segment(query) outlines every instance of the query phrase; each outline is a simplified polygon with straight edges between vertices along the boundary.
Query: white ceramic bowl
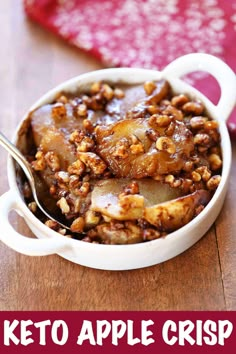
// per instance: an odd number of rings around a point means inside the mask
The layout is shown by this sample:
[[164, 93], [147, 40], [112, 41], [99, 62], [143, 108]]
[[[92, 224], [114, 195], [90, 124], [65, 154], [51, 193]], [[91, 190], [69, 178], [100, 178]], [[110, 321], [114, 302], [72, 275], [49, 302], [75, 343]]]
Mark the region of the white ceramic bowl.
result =
[[[110, 270], [125, 270], [145, 267], [160, 263], [178, 255], [196, 243], [206, 232], [215, 220], [222, 208], [228, 184], [231, 162], [231, 144], [225, 123], [235, 105], [236, 97], [236, 78], [234, 72], [223, 62], [219, 59], [208, 54], [193, 53], [176, 59], [161, 72], [151, 70], [131, 68], [116, 68], [100, 70], [81, 75], [62, 84], [50, 91], [41, 98], [31, 107], [30, 111], [53, 100], [57, 93], [63, 91], [73, 91], [81, 89], [91, 82], [102, 80], [108, 80], [114, 83], [122, 81], [135, 84], [150, 80], [157, 80], [164, 78], [169, 81], [175, 93], [185, 93], [192, 97], [200, 99], [207, 109], [210, 116], [219, 122], [223, 155], [223, 162], [222, 179], [212, 199], [203, 211], [189, 223], [180, 229], [170, 234], [166, 237], [144, 243], [125, 245], [111, 245], [93, 244], [63, 237], [40, 222], [30, 211], [24, 202], [17, 186], [14, 165], [12, 159], [8, 159], [8, 175], [10, 190], [0, 197], [0, 221], [1, 229], [0, 238], [6, 245], [19, 252], [27, 255], [38, 256], [53, 254], [58, 254], [68, 260], [89, 267]], [[197, 70], [205, 71], [213, 75], [219, 83], [221, 90], [221, 98], [216, 106], [202, 94], [179, 78], [184, 75]], [[15, 231], [9, 222], [8, 216], [11, 209], [16, 210], [25, 220], [38, 239], [28, 238]], [[14, 140], [16, 143], [21, 123], [16, 132]]]

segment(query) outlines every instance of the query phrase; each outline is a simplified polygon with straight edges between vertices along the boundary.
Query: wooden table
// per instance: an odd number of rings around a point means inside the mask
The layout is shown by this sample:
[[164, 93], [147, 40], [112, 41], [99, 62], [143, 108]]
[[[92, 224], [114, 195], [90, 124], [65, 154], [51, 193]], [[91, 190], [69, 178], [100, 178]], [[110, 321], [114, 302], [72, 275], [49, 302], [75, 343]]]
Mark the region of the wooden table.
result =
[[[56, 255], [44, 257], [30, 257], [16, 253], [0, 242], [0, 310], [236, 310], [236, 206], [236, 143], [233, 147], [233, 163], [229, 189], [223, 209], [215, 224], [205, 236], [193, 247], [181, 255], [165, 263], [144, 269], [120, 272], [94, 270], [71, 263]], [[62, 81], [75, 75], [103, 67], [97, 61], [59, 40], [25, 18], [19, 1], [0, 1], [1, 42], [0, 73], [1, 131], [10, 137], [21, 118], [30, 105], [46, 91]], [[0, 195], [9, 189], [6, 174], [6, 162], [7, 154], [1, 148]], [[10, 216], [12, 223], [18, 231], [26, 235], [32, 235], [23, 220], [14, 214]]]

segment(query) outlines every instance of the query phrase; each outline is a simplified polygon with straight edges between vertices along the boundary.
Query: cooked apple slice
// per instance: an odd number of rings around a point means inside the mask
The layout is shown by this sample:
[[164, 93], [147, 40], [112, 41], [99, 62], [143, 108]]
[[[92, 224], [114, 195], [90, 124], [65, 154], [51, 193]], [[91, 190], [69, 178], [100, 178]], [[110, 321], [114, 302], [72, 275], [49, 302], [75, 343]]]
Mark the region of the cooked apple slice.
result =
[[96, 228], [88, 232], [88, 235], [91, 239], [96, 238], [100, 238], [104, 243], [109, 244], [131, 244], [138, 243], [143, 241], [143, 230], [137, 224], [136, 226], [134, 221], [125, 221], [121, 228], [121, 222], [116, 222], [120, 225], [109, 223], [104, 223], [96, 226]]
[[75, 148], [65, 137], [63, 133], [59, 131], [54, 127], [53, 126], [49, 128], [48, 128], [41, 140], [40, 146], [43, 152], [45, 153], [49, 151], [55, 152], [58, 157], [60, 161], [60, 169], [63, 170], [67, 170], [68, 166], [73, 163], [76, 159], [76, 152]]
[[[92, 192], [91, 199], [91, 210], [99, 212], [102, 214], [117, 220], [134, 220], [143, 217], [144, 207], [154, 205], [172, 199], [179, 197], [181, 194], [180, 190], [176, 188], [172, 188], [168, 185], [151, 179], [132, 180], [126, 179], [108, 179], [96, 183]], [[131, 182], [137, 183], [140, 194], [131, 194], [125, 195], [124, 190]]]
[[83, 124], [83, 119], [80, 119], [73, 114], [73, 107], [68, 104], [64, 106], [57, 103], [55, 104], [48, 104], [41, 107], [32, 112], [30, 116], [33, 135], [36, 146], [39, 146], [42, 138], [49, 128], [53, 127], [60, 131], [68, 138], [69, 136], [74, 130], [82, 128]]
[[144, 218], [151, 224], [155, 226], [159, 230], [169, 232], [173, 231], [183, 226], [192, 220], [196, 213], [196, 209], [200, 206], [204, 206], [208, 203], [210, 199], [210, 195], [208, 191], [204, 190], [199, 190], [189, 195], [185, 196], [172, 200], [156, 205], [150, 206], [145, 208], [144, 213]]
[[150, 138], [150, 131], [158, 137], [165, 136], [165, 128], [157, 127], [155, 131], [150, 127], [148, 119], [137, 118], [124, 120], [108, 126], [98, 126], [95, 131], [95, 137], [97, 144], [97, 152], [107, 164], [112, 173], [117, 177], [142, 178], [149, 176], [154, 176], [160, 174], [167, 174], [181, 170], [186, 160], [190, 155], [194, 148], [193, 138], [191, 133], [182, 122], [175, 122], [175, 127], [172, 136], [168, 137], [174, 147], [173, 151], [156, 148], [156, 141]]
[[157, 104], [165, 97], [166, 97], [169, 91], [169, 86], [168, 82], [164, 80], [159, 81], [154, 83], [156, 87], [150, 95], [147, 95], [144, 88], [144, 84], [137, 85], [133, 85], [125, 84], [116, 85], [116, 87], [124, 92], [124, 96], [120, 99], [115, 97], [107, 104], [106, 108], [106, 112], [110, 115], [115, 119], [120, 117], [127, 118], [132, 118], [143, 117], [143, 113], [145, 112], [147, 105]]

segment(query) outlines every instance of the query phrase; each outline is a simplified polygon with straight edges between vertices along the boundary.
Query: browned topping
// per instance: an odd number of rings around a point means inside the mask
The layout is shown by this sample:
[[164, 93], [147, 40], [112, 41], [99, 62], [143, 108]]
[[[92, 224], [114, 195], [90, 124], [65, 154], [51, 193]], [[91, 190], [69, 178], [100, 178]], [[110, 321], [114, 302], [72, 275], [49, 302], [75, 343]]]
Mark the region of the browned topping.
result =
[[183, 108], [182, 106], [184, 112], [196, 115], [201, 115], [203, 113], [204, 109], [204, 107], [202, 103], [201, 102], [197, 102], [196, 100], [196, 102], [192, 101], [193, 102], [187, 102], [187, 103], [183, 105]]
[[87, 106], [85, 104], [81, 103], [82, 104], [79, 104], [77, 108], [77, 112], [80, 117], [86, 117], [87, 115]]
[[68, 214], [70, 211], [70, 206], [69, 206], [67, 201], [65, 197], [62, 197], [62, 198], [58, 200], [57, 205], [61, 210], [62, 214]]
[[171, 117], [167, 115], [165, 115], [153, 114], [149, 119], [149, 124], [152, 126], [165, 127], [169, 125], [171, 121]]
[[46, 220], [45, 225], [54, 230], [57, 230], [59, 225], [58, 224], [56, 221], [52, 220], [48, 219], [50, 220]]
[[45, 170], [46, 166], [45, 156], [44, 156], [43, 152], [39, 150], [36, 154], [35, 156], [36, 160], [32, 162], [32, 166], [35, 171], [41, 171]]
[[30, 202], [28, 205], [28, 207], [32, 213], [36, 213], [37, 209], [37, 204], [34, 202]]
[[218, 129], [218, 125], [219, 125], [217, 121], [206, 121], [204, 125], [204, 129], [207, 130], [211, 130]]
[[215, 175], [209, 179], [207, 183], [207, 188], [212, 191], [213, 190], [215, 190], [218, 186], [221, 180], [221, 176], [219, 175]]
[[126, 139], [122, 139], [122, 140], [118, 142], [114, 150], [113, 155], [115, 157], [123, 159], [127, 158], [129, 156], [128, 153], [129, 144], [127, 140]]
[[186, 95], [182, 94], [181, 94], [177, 96], [174, 96], [171, 100], [171, 104], [176, 107], [180, 107], [182, 106], [189, 101], [188, 97]]
[[77, 233], [83, 232], [85, 225], [85, 221], [83, 217], [80, 217], [76, 218], [73, 222], [71, 226], [71, 231], [74, 232], [79, 232]]
[[59, 158], [56, 153], [52, 151], [48, 151], [45, 155], [45, 159], [46, 163], [50, 169], [54, 172], [55, 172], [60, 170], [60, 162]]
[[101, 87], [101, 82], [94, 82], [91, 86], [90, 91], [92, 95], [96, 94], [100, 91]]
[[207, 166], [201, 166], [199, 167], [195, 170], [195, 171], [200, 174], [203, 180], [203, 181], [207, 182], [210, 178], [211, 176], [211, 172]]
[[99, 223], [101, 219], [101, 215], [98, 213], [94, 211], [90, 210], [88, 210], [85, 214], [85, 225], [86, 229], [90, 229], [98, 224], [99, 224]]
[[81, 142], [77, 144], [77, 151], [80, 152], [86, 152], [91, 151], [94, 146], [94, 141], [90, 137], [86, 136], [81, 140]]
[[205, 127], [205, 123], [207, 122], [207, 118], [205, 117], [200, 116], [196, 116], [192, 118], [191, 118], [190, 122], [191, 128], [196, 129], [201, 129]]
[[170, 138], [166, 137], [161, 137], [157, 139], [156, 144], [156, 148], [161, 151], [165, 151], [169, 153], [170, 154], [174, 154], [176, 151], [176, 147], [174, 143]]
[[[119, 244], [127, 244], [154, 240], [181, 227], [202, 211], [219, 185], [221, 178], [222, 161], [218, 123], [207, 115], [203, 104], [183, 94], [174, 95], [167, 81], [161, 80], [156, 82], [148, 81], [141, 85], [128, 86], [124, 85], [113, 85], [102, 81], [92, 83], [87, 92], [72, 94], [61, 93], [51, 105], [47, 105], [41, 117], [40, 109], [31, 115], [33, 136], [37, 150], [35, 155], [29, 158], [33, 167], [41, 176], [47, 186], [53, 204], [72, 226], [70, 234], [51, 219], [43, 222], [64, 237], [76, 237], [90, 243]], [[25, 183], [22, 189], [30, 210], [38, 215], [39, 211], [33, 201], [29, 185]]]
[[132, 181], [131, 183], [124, 188], [124, 193], [127, 194], [138, 194], [139, 192], [139, 186], [137, 182], [138, 181]]
[[143, 237], [144, 241], [150, 241], [158, 238], [161, 237], [161, 232], [155, 229], [151, 228], [146, 228], [148, 229], [145, 229], [143, 233]]
[[199, 182], [201, 179], [201, 174], [195, 171], [194, 170], [191, 174], [193, 182]]
[[147, 106], [147, 112], [152, 115], [160, 112], [160, 110], [158, 106], [154, 105], [151, 105]]
[[52, 113], [51, 111], [52, 117], [53, 119], [58, 120], [63, 120], [66, 116], [66, 109], [65, 105], [61, 102], [59, 102], [55, 104], [54, 105], [52, 108]]
[[211, 154], [208, 158], [208, 160], [210, 164], [210, 168], [214, 171], [220, 169], [222, 166], [222, 161], [219, 155], [215, 154]]
[[114, 92], [112, 88], [107, 84], [103, 84], [102, 87], [102, 92], [104, 99], [105, 97], [107, 101], [109, 101], [113, 98], [114, 94]]
[[147, 95], [151, 95], [156, 88], [156, 84], [152, 81], [146, 81], [144, 84], [144, 89]]
[[125, 97], [125, 95], [124, 91], [118, 88], [115, 88], [114, 90], [114, 94], [115, 98], [120, 99], [121, 99]]
[[210, 136], [208, 134], [202, 133], [198, 133], [200, 134], [196, 134], [194, 138], [194, 144], [197, 145], [201, 145], [205, 146], [210, 144], [209, 143], [211, 142]]
[[164, 109], [163, 113], [167, 115], [168, 115], [176, 120], [181, 121], [183, 120], [183, 115], [182, 111], [171, 105], [169, 105]]
[[94, 129], [93, 125], [90, 120], [86, 119], [83, 120], [83, 125], [84, 129], [90, 133], [92, 133]]
[[95, 153], [87, 152], [89, 153], [83, 152], [79, 152], [78, 155], [80, 159], [87, 167], [91, 169], [91, 170], [95, 175], [99, 175], [103, 173], [107, 167], [107, 166], [103, 160], [97, 155]]
[[78, 159], [79, 160], [77, 160], [71, 164], [68, 168], [68, 173], [72, 175], [77, 175], [81, 176], [85, 169], [85, 165], [82, 161]]

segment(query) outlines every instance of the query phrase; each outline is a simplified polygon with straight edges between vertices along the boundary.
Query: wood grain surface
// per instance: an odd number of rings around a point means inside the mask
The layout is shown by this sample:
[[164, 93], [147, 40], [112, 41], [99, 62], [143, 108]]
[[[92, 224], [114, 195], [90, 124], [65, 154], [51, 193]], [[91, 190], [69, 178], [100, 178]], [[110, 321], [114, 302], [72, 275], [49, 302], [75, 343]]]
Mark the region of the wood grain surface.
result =
[[[0, 310], [236, 310], [236, 234], [236, 144], [233, 144], [233, 164], [229, 189], [223, 209], [215, 224], [205, 236], [193, 247], [179, 256], [162, 264], [143, 269], [121, 272], [94, 270], [71, 263], [56, 255], [43, 257], [30, 257], [16, 253], [0, 242]], [[1, 111], [0, 130], [11, 138], [15, 128], [30, 105], [45, 92], [57, 84], [78, 74], [92, 70], [102, 68], [101, 64], [92, 58], [76, 49], [69, 46], [25, 18], [20, 1], [0, 1], [1, 41], [0, 72], [0, 101]], [[9, 189], [6, 172], [7, 153], [0, 147], [0, 195]], [[9, 218], [18, 232], [30, 236], [31, 233], [21, 218], [13, 213]]]

